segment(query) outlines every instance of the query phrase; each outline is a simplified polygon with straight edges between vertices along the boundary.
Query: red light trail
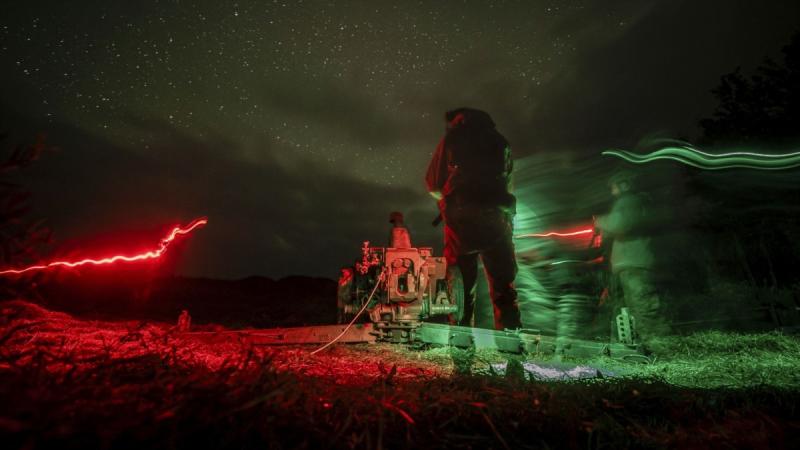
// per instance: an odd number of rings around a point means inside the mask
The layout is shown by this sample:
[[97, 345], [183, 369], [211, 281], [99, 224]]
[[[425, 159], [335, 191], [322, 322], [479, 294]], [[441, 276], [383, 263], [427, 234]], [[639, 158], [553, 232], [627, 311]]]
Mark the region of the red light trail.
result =
[[560, 232], [552, 232], [537, 234], [526, 234], [515, 236], [518, 238], [541, 237], [570, 237], [583, 235], [590, 234], [594, 234], [594, 229], [590, 228], [568, 233]]
[[85, 259], [73, 262], [63, 261], [57, 261], [46, 264], [39, 265], [35, 265], [20, 269], [9, 269], [0, 271], [0, 276], [9, 275], [17, 275], [29, 272], [49, 269], [57, 267], [68, 267], [72, 268], [87, 265], [102, 265], [109, 264], [120, 261], [128, 262], [132, 262], [159, 258], [165, 253], [170, 243], [174, 241], [179, 235], [184, 235], [188, 234], [194, 230], [207, 224], [208, 222], [207, 218], [197, 218], [184, 227], [176, 226], [172, 230], [167, 236], [160, 241], [158, 249], [132, 256], [119, 255], [98, 259]]

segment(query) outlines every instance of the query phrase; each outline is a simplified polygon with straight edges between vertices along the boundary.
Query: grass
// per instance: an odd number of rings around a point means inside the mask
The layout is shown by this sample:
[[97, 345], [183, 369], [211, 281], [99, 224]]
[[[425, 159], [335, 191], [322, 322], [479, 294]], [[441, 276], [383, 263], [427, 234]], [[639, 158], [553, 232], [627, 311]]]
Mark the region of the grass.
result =
[[391, 345], [335, 346], [331, 351], [310, 357], [308, 347], [251, 347], [235, 342], [203, 342], [175, 333], [168, 324], [136, 322], [87, 322], [18, 301], [0, 303], [0, 434], [5, 448], [595, 448], [706, 448], [712, 446], [762, 448], [798, 448], [800, 384], [794, 373], [800, 364], [798, 338], [779, 334], [739, 335], [727, 333], [703, 333], [661, 340], [653, 346], [663, 346], [654, 365], [625, 365], [611, 360], [573, 361], [626, 369], [627, 376], [563, 382], [532, 381], [512, 370], [505, 376], [487, 374], [489, 365], [522, 358], [490, 352], [471, 352], [441, 348], [418, 351]]
[[651, 343], [654, 353], [663, 356], [657, 357], [654, 364], [637, 367], [634, 373], [641, 377], [658, 376], [670, 383], [679, 386], [714, 388], [720, 387], [741, 388], [763, 386], [796, 390], [800, 388], [800, 340], [797, 336], [785, 335], [778, 332], [747, 334], [713, 331], [695, 333], [684, 337], [666, 337]]

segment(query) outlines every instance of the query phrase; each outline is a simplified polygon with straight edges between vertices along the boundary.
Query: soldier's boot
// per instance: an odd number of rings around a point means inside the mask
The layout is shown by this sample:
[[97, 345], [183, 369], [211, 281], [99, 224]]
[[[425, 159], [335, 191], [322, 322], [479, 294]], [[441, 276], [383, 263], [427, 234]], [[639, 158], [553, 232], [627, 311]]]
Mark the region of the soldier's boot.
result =
[[518, 307], [515, 302], [513, 305], [499, 308], [496, 304], [494, 308], [495, 330], [511, 329], [518, 329], [522, 328], [520, 312]]

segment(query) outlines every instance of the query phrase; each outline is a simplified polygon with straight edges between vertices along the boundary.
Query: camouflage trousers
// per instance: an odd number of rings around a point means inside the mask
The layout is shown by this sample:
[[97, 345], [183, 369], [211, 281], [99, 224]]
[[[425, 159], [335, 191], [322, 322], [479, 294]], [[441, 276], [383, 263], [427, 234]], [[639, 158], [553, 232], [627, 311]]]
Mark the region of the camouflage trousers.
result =
[[652, 270], [632, 268], [615, 272], [612, 295], [614, 302], [614, 317], [618, 313], [621, 307], [627, 307], [630, 314], [634, 317], [636, 333], [640, 339], [646, 340], [651, 337], [670, 334], [670, 325], [665, 312], [663, 299], [659, 292], [657, 278]]
[[500, 330], [507, 328], [514, 329], [522, 327], [514, 282], [517, 272], [517, 265], [512, 237], [513, 233], [511, 217], [496, 207], [485, 208], [472, 205], [448, 205], [444, 212], [445, 224], [445, 242], [444, 255], [449, 266], [457, 266], [460, 271], [464, 288], [464, 317], [458, 324], [462, 326], [471, 326], [476, 302], [476, 287], [478, 275], [478, 258], [482, 260], [494, 310], [494, 328]]

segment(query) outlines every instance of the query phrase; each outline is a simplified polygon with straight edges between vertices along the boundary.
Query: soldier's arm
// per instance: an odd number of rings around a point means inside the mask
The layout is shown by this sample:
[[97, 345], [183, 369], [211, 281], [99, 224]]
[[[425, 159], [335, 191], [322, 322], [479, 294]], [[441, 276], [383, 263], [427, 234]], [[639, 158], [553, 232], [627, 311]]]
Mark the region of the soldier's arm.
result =
[[629, 232], [636, 226], [639, 219], [639, 206], [637, 200], [632, 196], [625, 196], [618, 199], [614, 204], [609, 214], [597, 217], [595, 223], [595, 227], [602, 231], [604, 235], [609, 236], [624, 235]]
[[438, 145], [433, 155], [428, 167], [425, 180], [428, 192], [437, 200], [442, 199], [442, 190], [446, 181], [447, 175], [447, 163], [445, 155], [445, 139], [443, 138]]

